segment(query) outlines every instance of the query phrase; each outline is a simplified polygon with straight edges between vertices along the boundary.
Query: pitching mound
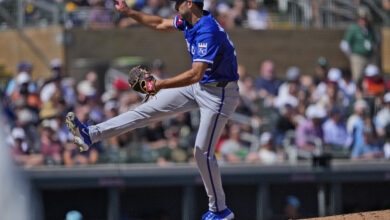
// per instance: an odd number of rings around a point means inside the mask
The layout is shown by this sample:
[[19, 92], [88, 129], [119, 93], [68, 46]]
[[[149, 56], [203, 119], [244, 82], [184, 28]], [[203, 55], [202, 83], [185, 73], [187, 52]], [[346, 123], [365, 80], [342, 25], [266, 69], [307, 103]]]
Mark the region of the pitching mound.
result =
[[366, 212], [350, 214], [340, 215], [327, 217], [317, 218], [310, 218], [310, 220], [390, 220], [390, 210], [384, 210], [382, 211], [378, 211]]

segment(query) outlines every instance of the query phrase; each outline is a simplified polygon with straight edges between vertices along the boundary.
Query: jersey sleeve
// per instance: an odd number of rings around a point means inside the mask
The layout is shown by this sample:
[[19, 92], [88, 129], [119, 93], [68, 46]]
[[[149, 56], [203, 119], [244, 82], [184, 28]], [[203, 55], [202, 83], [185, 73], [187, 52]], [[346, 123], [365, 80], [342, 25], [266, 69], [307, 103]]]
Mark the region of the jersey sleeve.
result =
[[184, 31], [185, 29], [185, 24], [184, 20], [181, 19], [179, 14], [177, 15], [176, 15], [173, 21], [173, 24], [175, 28], [181, 31]]
[[199, 36], [196, 40], [195, 50], [193, 56], [193, 62], [202, 62], [206, 63], [213, 64], [214, 59], [221, 45], [222, 37], [219, 32], [207, 32], [199, 35]]

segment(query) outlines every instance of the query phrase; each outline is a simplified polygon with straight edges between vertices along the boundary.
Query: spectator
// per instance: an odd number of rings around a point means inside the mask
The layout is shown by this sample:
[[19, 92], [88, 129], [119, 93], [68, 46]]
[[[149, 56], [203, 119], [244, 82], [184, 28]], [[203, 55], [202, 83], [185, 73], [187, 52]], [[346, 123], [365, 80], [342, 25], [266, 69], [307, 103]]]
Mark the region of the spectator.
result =
[[328, 76], [328, 80], [326, 84], [326, 88], [325, 92], [320, 98], [317, 102], [317, 105], [321, 105], [323, 107], [329, 112], [332, 108], [336, 106], [343, 107], [347, 106], [349, 104], [349, 100], [347, 99], [339, 88], [338, 83], [340, 81], [341, 77], [341, 72], [339, 69], [333, 68], [329, 70]]
[[107, 10], [104, 6], [104, 0], [92, 0], [91, 2], [91, 6], [93, 7], [89, 15], [89, 18], [90, 28], [95, 29], [104, 29], [113, 27], [114, 23], [113, 22], [113, 15], [111, 11]]
[[361, 5], [358, 9], [357, 14], [358, 18], [356, 23], [352, 25], [348, 28], [340, 45], [342, 51], [349, 57], [352, 73], [353, 80], [356, 82], [362, 77], [364, 71], [364, 67], [370, 62], [372, 61], [375, 44], [375, 39], [373, 31], [369, 23], [371, 20], [371, 15], [369, 9]]
[[216, 19], [219, 24], [225, 29], [230, 29], [234, 27], [234, 21], [231, 13], [231, 9], [229, 5], [223, 2], [220, 2], [217, 6], [216, 11], [217, 9], [217, 15]]
[[77, 86], [78, 96], [78, 100], [81, 104], [86, 106], [89, 110], [88, 115], [89, 118], [96, 123], [98, 123], [102, 121], [104, 117], [104, 112], [103, 114], [102, 109], [99, 102], [100, 100], [98, 96], [96, 85], [97, 78], [97, 74], [94, 72], [90, 72], [86, 75], [86, 79], [80, 82]]
[[156, 149], [161, 147], [166, 146], [166, 139], [164, 129], [162, 125], [162, 122], [157, 122], [159, 123], [154, 123], [150, 125], [147, 127], [143, 128], [144, 135], [142, 136], [144, 137], [146, 142], [149, 144], [152, 149]]
[[75, 92], [73, 88], [73, 80], [70, 78], [64, 78], [63, 66], [59, 59], [54, 59], [50, 61], [51, 71], [52, 74], [50, 79], [45, 82], [41, 90], [40, 97], [43, 103], [50, 101], [54, 101], [54, 105], [58, 106], [57, 105], [59, 100], [63, 99], [68, 107], [73, 107], [77, 101]]
[[342, 77], [339, 82], [338, 84], [340, 89], [347, 98], [350, 99], [350, 100], [355, 98], [355, 96], [359, 96], [355, 93], [357, 92], [357, 88], [356, 84], [352, 79], [352, 77], [350, 69], [346, 68], [345, 67], [342, 71]]
[[191, 114], [189, 113], [179, 113], [169, 122], [169, 126], [165, 126], [166, 129], [168, 129], [172, 127], [177, 127], [179, 132], [180, 138], [183, 142], [183, 139], [186, 139], [193, 135], [194, 130], [191, 119]]
[[246, 161], [250, 163], [255, 163], [272, 164], [283, 161], [283, 155], [281, 151], [279, 151], [274, 143], [272, 135], [268, 132], [265, 132], [261, 135], [260, 140], [260, 147], [259, 151], [249, 153], [246, 158]]
[[79, 211], [75, 210], [72, 210], [68, 212], [67, 211], [66, 218], [65, 220], [83, 220], [83, 216], [82, 215]]
[[318, 100], [317, 104], [323, 107], [328, 111], [329, 111], [335, 106], [343, 106], [342, 97], [340, 97], [340, 93], [338, 91], [338, 86], [336, 82], [328, 81], [326, 89], [326, 93]]
[[87, 151], [81, 153], [74, 143], [72, 142], [67, 142], [64, 149], [63, 156], [64, 164], [65, 166], [84, 165], [93, 164], [97, 163], [98, 159], [98, 152], [96, 148], [91, 148]]
[[97, 94], [96, 82], [97, 80], [97, 75], [96, 73], [92, 71], [87, 74], [85, 80], [83, 80], [77, 84], [77, 98], [80, 103], [86, 103], [88, 98], [94, 98]]
[[365, 126], [363, 130], [363, 143], [356, 145], [353, 149], [351, 153], [351, 157], [353, 160], [372, 159], [376, 158], [380, 158], [382, 157], [382, 153], [380, 148], [375, 138], [373, 129], [369, 126]]
[[[65, 102], [68, 107], [73, 107], [76, 103], [77, 100], [75, 91], [73, 87], [74, 87], [74, 83], [73, 78], [67, 77], [65, 77], [64, 67], [59, 59], [52, 59], [50, 63], [51, 66], [52, 76], [51, 80], [49, 82], [56, 84], [55, 86], [60, 90], [62, 95]], [[59, 97], [59, 100], [61, 100], [61, 97]]]
[[24, 8], [24, 22], [31, 24], [32, 22], [32, 24], [36, 23], [39, 19], [40, 15], [40, 12], [36, 6], [30, 2], [26, 2]]
[[243, 22], [244, 21], [246, 16], [245, 13], [245, 2], [242, 0], [234, 0], [232, 9], [230, 12], [230, 16], [232, 17], [235, 26], [242, 26]]
[[30, 167], [33, 166], [43, 165], [44, 161], [44, 158], [42, 154], [35, 152], [31, 147], [26, 141], [26, 137], [25, 132], [22, 128], [18, 127], [16, 127], [12, 129], [12, 136], [14, 140], [14, 145], [12, 148], [12, 155], [15, 162], [19, 165]]
[[313, 152], [316, 150], [316, 141], [323, 141], [322, 119], [326, 117], [326, 111], [323, 107], [314, 105], [310, 105], [306, 110], [306, 114], [307, 120], [299, 125], [296, 131], [296, 143], [298, 148], [301, 149]]
[[229, 131], [227, 127], [229, 127], [227, 126], [229, 125], [225, 126], [220, 137], [220, 139], [219, 139], [217, 144], [215, 150], [217, 157], [218, 158], [219, 158], [220, 152], [219, 153], [222, 143], [229, 139]]
[[147, 4], [141, 11], [147, 14], [152, 14], [157, 15], [164, 18], [168, 18], [171, 17], [174, 13], [173, 9], [169, 6], [171, 5], [166, 5], [167, 1], [161, 0], [147, 0]]
[[40, 144], [38, 131], [36, 126], [39, 120], [38, 113], [30, 108], [27, 104], [25, 100], [21, 99], [20, 99], [13, 103], [14, 105], [14, 113], [16, 117], [15, 124], [18, 128], [19, 127], [23, 128], [26, 133], [26, 138], [25, 139], [29, 146], [31, 153], [38, 153], [40, 150]]
[[256, 81], [256, 88], [258, 92], [260, 98], [264, 98], [269, 96], [274, 97], [278, 95], [278, 90], [280, 86], [282, 83], [281, 81], [275, 78], [275, 67], [273, 62], [269, 60], [265, 60], [262, 64], [260, 70], [260, 75]]
[[21, 62], [18, 66], [18, 73], [8, 84], [6, 89], [6, 93], [10, 99], [10, 100], [14, 102], [18, 100], [25, 100], [26, 104], [31, 110], [38, 111], [41, 103], [37, 94], [38, 89], [36, 83], [32, 81], [31, 75], [33, 70], [33, 66], [27, 62]]
[[248, 5], [247, 15], [248, 27], [252, 29], [258, 30], [263, 29], [268, 29], [270, 26], [270, 18], [267, 11], [265, 9], [261, 9], [258, 2], [254, 0], [249, 0]]
[[388, 124], [385, 129], [385, 143], [383, 147], [383, 152], [385, 160], [386, 159], [390, 159], [390, 124]]
[[218, 1], [216, 0], [205, 0], [204, 3], [204, 10], [208, 11], [213, 15], [211, 16], [217, 17], [217, 8], [216, 10], [218, 3]]
[[60, 141], [59, 141], [52, 124], [55, 122], [48, 119], [46, 119], [42, 121], [41, 126], [41, 134], [40, 132], [41, 140], [41, 150], [44, 157], [45, 163], [45, 164], [50, 165], [58, 165], [62, 163], [62, 159], [61, 155], [62, 151], [62, 147]]
[[381, 3], [382, 9], [383, 9], [385, 13], [383, 13], [386, 17], [387, 15], [387, 19], [385, 19], [383, 20], [384, 24], [384, 26], [390, 26], [390, 21], [389, 23], [390, 15], [390, 0], [382, 0]]
[[172, 128], [166, 130], [166, 134], [167, 140], [166, 145], [158, 149], [158, 153], [159, 157], [157, 161], [158, 164], [162, 165], [173, 162], [176, 163], [183, 163], [187, 161], [187, 155], [186, 151], [181, 148], [180, 145], [180, 132], [179, 127], [170, 127]]
[[113, 85], [113, 89], [112, 93], [108, 93], [109, 97], [106, 97], [106, 100], [103, 100], [104, 98], [102, 97], [102, 101], [105, 102], [111, 99], [115, 99], [119, 98], [119, 94], [120, 96], [121, 92], [123, 92], [130, 89], [130, 86], [128, 82], [127, 82], [123, 79], [118, 77], [118, 78], [115, 79], [112, 84]]
[[118, 103], [118, 108], [119, 114], [126, 112], [132, 109], [133, 109], [140, 104], [141, 100], [141, 96], [136, 92], [132, 90], [132, 91], [125, 92], [121, 94]]
[[275, 133], [275, 142], [278, 147], [282, 147], [285, 136], [288, 131], [294, 131], [296, 127], [297, 123], [295, 116], [295, 113], [296, 109], [287, 103], [285, 106], [279, 109], [280, 113], [280, 115], [276, 122]]
[[352, 138], [349, 133], [348, 133], [345, 125], [342, 120], [343, 116], [343, 113], [340, 107], [334, 107], [330, 112], [330, 116], [328, 120], [325, 121], [322, 127], [323, 128], [324, 136], [324, 143], [328, 145], [334, 150], [347, 149], [349, 148], [352, 142]]
[[58, 115], [59, 113], [55, 107], [52, 101], [48, 101], [50, 102], [46, 102], [42, 107], [39, 113], [39, 117], [41, 120], [54, 118], [54, 117]]
[[390, 0], [382, 0], [381, 4], [382, 2], [382, 7], [385, 11], [386, 10], [387, 13], [390, 14]]
[[289, 82], [296, 82], [299, 84], [300, 84], [300, 80], [301, 72], [299, 68], [295, 66], [292, 66], [288, 68], [286, 72], [286, 82], [282, 83], [278, 91], [278, 95], [285, 95], [289, 93]]
[[320, 82], [317, 86], [313, 94], [312, 95], [312, 99], [315, 103], [316, 102], [322, 98], [327, 93], [327, 89], [329, 86], [329, 85], [333, 86], [337, 86], [337, 89], [334, 91], [337, 92], [338, 90], [338, 83], [340, 80], [342, 75], [341, 71], [337, 68], [330, 68], [328, 72], [325, 80]]
[[252, 102], [247, 98], [249, 97], [244, 96], [240, 96], [238, 102], [235, 112], [239, 114], [240, 114], [251, 117], [253, 116], [253, 112], [252, 108], [253, 102]]
[[363, 93], [365, 96], [369, 96], [374, 97], [382, 96], [385, 91], [385, 83], [379, 69], [376, 65], [370, 64], [365, 68], [365, 76], [362, 82]]
[[326, 58], [321, 56], [317, 60], [317, 64], [315, 68], [314, 77], [314, 84], [317, 85], [321, 83], [321, 82], [325, 82], [327, 80], [328, 66], [328, 62]]
[[[256, 100], [257, 96], [256, 90], [253, 78], [249, 76], [246, 76], [241, 79], [242, 85], [240, 88], [240, 94], [246, 102], [252, 102]], [[246, 104], [249, 105], [251, 104]]]
[[[102, 140], [103, 152], [100, 156], [99, 154], [99, 160], [102, 161], [109, 163], [115, 163], [122, 162], [123, 160], [121, 154], [124, 154], [123, 153], [120, 147], [122, 146], [121, 141], [121, 136], [117, 136], [110, 138], [103, 141]], [[116, 100], [108, 100], [104, 105], [104, 109], [105, 119], [109, 119], [117, 116], [118, 114], [118, 104]]]
[[219, 150], [220, 154], [225, 162], [232, 163], [237, 163], [243, 161], [247, 151], [241, 142], [240, 134], [241, 130], [239, 125], [235, 124], [233, 124], [230, 128], [228, 132], [229, 133], [228, 138], [228, 139], [223, 142]]
[[89, 1], [87, 0], [72, 0], [72, 2], [76, 4], [78, 6], [87, 7], [85, 6], [90, 6]]
[[354, 104], [354, 111], [352, 115], [350, 115], [347, 121], [347, 131], [351, 134], [353, 133], [356, 125], [360, 123], [359, 121], [363, 122], [362, 121], [366, 114], [367, 116], [369, 112], [369, 107], [366, 101], [362, 99], [358, 99]]
[[52, 77], [43, 84], [42, 87], [40, 94], [40, 98], [43, 103], [46, 103], [50, 101], [56, 103], [56, 102], [59, 98], [60, 97], [64, 97], [64, 94], [62, 93], [61, 82], [61, 73], [60, 73], [57, 71], [53, 72], [53, 73]]
[[293, 107], [297, 107], [299, 102], [297, 96], [298, 98], [298, 94], [300, 85], [300, 72], [299, 68], [295, 67], [290, 67], [287, 71], [286, 76], [287, 74], [287, 82], [283, 83], [279, 88], [278, 96], [275, 100], [274, 106], [277, 108], [281, 108], [287, 104], [292, 106]]
[[10, 97], [12, 97], [12, 95], [14, 92], [18, 92], [20, 90], [20, 86], [19, 88], [16, 80], [19, 74], [23, 73], [27, 73], [28, 76], [24, 78], [29, 80], [24, 81], [27, 82], [29, 82], [28, 87], [29, 92], [36, 92], [37, 90], [37, 86], [35, 83], [31, 82], [28, 81], [30, 81], [33, 69], [33, 65], [30, 63], [25, 61], [21, 61], [17, 67], [17, 75], [10, 80], [7, 85], [6, 90], [6, 95]]
[[376, 128], [379, 135], [380, 136], [384, 136], [385, 134], [385, 130], [386, 126], [390, 124], [390, 92], [389, 92], [385, 94], [383, 98], [384, 106], [376, 115], [375, 120]]
[[285, 219], [298, 219], [299, 217], [299, 212], [300, 202], [298, 198], [290, 195], [291, 196], [287, 196], [286, 201], [287, 203], [285, 207], [285, 214], [287, 218]]
[[[64, 8], [66, 12], [68, 15], [66, 20], [65, 21], [65, 27], [68, 28], [72, 28], [72, 27], [81, 25], [82, 23], [83, 22], [81, 17], [77, 15], [79, 14], [77, 13], [78, 5], [78, 4], [76, 3], [81, 2], [76, 0], [77, 1], [70, 1], [65, 3], [65, 7]], [[86, 0], [82, 1], [86, 3], [85, 7], [86, 6], [90, 6], [89, 5]], [[79, 6], [83, 6], [85, 5], [81, 5]]]
[[362, 145], [363, 141], [363, 137], [364, 121], [366, 117], [368, 117], [369, 110], [367, 104], [364, 100], [360, 99], [355, 102], [354, 107], [354, 113], [348, 118], [347, 123], [347, 130], [349, 134], [353, 137], [353, 144], [352, 149], [359, 145]]

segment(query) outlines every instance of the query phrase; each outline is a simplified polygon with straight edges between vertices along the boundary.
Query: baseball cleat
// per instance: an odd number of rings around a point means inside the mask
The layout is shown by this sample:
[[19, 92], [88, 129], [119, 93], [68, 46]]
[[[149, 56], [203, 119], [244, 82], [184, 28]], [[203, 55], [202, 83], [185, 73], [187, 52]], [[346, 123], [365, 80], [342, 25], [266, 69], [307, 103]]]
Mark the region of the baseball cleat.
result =
[[68, 129], [74, 136], [74, 142], [79, 148], [80, 152], [87, 151], [91, 145], [92, 144], [89, 133], [88, 125], [86, 124], [82, 124], [73, 112], [69, 112], [66, 116], [66, 120], [65, 122]]
[[219, 212], [215, 212], [209, 211], [202, 216], [202, 220], [230, 220], [234, 219], [234, 215], [232, 211], [227, 208], [224, 210]]

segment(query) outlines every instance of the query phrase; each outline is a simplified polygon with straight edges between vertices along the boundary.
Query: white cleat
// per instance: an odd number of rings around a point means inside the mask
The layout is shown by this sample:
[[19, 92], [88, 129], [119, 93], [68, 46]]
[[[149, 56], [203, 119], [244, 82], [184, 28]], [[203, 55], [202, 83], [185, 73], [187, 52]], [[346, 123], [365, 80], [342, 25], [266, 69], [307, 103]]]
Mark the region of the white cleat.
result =
[[[87, 151], [89, 148], [89, 144], [84, 141], [87, 137], [89, 140], [89, 135], [87, 132], [87, 126], [83, 125], [78, 119], [73, 112], [69, 112], [66, 116], [66, 120], [65, 123], [69, 131], [73, 134], [74, 138], [74, 142], [78, 147], [81, 153], [82, 152]], [[83, 132], [84, 130], [83, 136], [80, 132], [80, 128]]]

